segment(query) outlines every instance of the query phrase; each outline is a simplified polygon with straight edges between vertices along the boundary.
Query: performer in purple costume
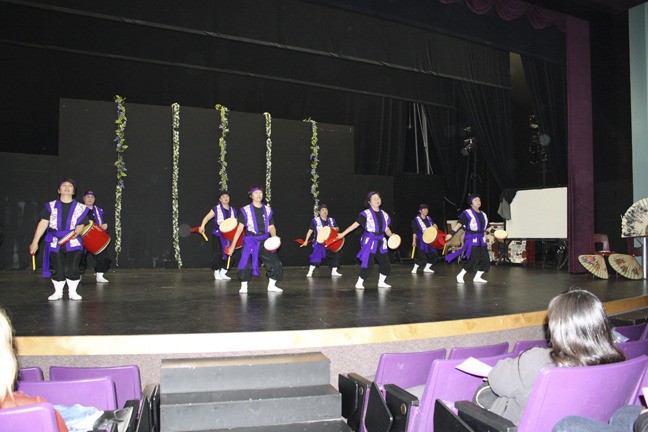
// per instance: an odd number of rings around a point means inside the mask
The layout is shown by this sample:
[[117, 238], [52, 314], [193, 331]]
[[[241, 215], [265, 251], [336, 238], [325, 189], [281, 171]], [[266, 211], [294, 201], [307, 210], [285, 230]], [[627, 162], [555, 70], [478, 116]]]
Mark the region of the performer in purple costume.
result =
[[438, 255], [437, 251], [435, 247], [424, 242], [423, 239], [423, 233], [427, 228], [432, 227], [438, 228], [429, 215], [429, 208], [427, 204], [421, 204], [419, 207], [419, 213], [413, 220], [411, 225], [413, 233], [413, 239], [412, 246], [415, 251], [415, 262], [411, 273], [416, 274], [419, 267], [425, 265], [423, 272], [433, 274], [434, 270], [431, 268], [436, 260]]
[[[73, 179], [63, 179], [58, 186], [59, 199], [49, 202], [39, 214], [39, 222], [36, 228], [33, 240], [29, 247], [30, 252], [33, 256], [37, 252], [39, 240], [46, 231], [45, 243], [46, 247], [43, 259], [43, 278], [51, 277], [55, 291], [48, 299], [53, 300], [60, 300], [63, 296], [63, 291], [67, 281], [70, 300], [81, 300], [82, 298], [77, 292], [77, 288], [80, 281], [79, 265], [83, 248], [82, 239], [79, 235], [88, 221], [86, 206], [74, 201], [75, 185]], [[73, 232], [78, 235], [62, 246], [58, 245], [59, 239]], [[50, 261], [54, 271], [50, 273]]]
[[312, 219], [311, 224], [307, 232], [303, 244], [299, 247], [304, 247], [307, 245], [311, 235], [315, 232], [315, 237], [313, 243], [313, 251], [310, 256], [310, 266], [306, 277], [312, 277], [314, 269], [320, 266], [323, 260], [327, 260], [331, 268], [331, 276], [343, 276], [338, 271], [340, 260], [340, 253], [332, 251], [316, 241], [319, 233], [323, 227], [327, 226], [339, 232], [339, 228], [334, 218], [328, 216], [328, 207], [324, 204], [319, 204], [319, 216]]
[[[238, 217], [238, 226], [231, 244], [236, 244], [244, 229], [246, 233], [243, 239], [241, 256], [238, 267], [238, 276], [241, 282], [240, 293], [247, 293], [248, 283], [252, 276], [259, 276], [259, 258], [266, 268], [269, 281], [267, 289], [270, 292], [283, 292], [281, 288], [277, 287], [276, 283], [282, 279], [283, 270], [282, 265], [277, 253], [268, 251], [263, 247], [263, 242], [271, 236], [276, 236], [276, 229], [274, 223], [272, 209], [263, 203], [263, 189], [259, 186], [252, 186], [248, 192], [251, 204], [241, 208]], [[228, 250], [230, 257], [233, 252], [233, 247]]]
[[220, 231], [220, 224], [226, 219], [238, 216], [236, 210], [230, 206], [230, 196], [228, 191], [221, 191], [218, 196], [219, 203], [208, 212], [203, 219], [199, 228], [199, 233], [204, 233], [206, 223], [210, 220], [215, 218], [214, 223], [214, 227], [212, 231], [212, 250], [211, 267], [214, 272], [214, 280], [231, 280], [227, 275], [225, 248], [232, 243], [224, 238]]
[[[88, 208], [88, 218], [93, 221], [96, 225], [101, 227], [105, 232], [108, 228], [108, 225], [106, 221], [104, 210], [95, 205], [96, 197], [93, 191], [89, 190], [84, 193], [83, 198], [84, 205]], [[106, 283], [110, 282], [103, 275], [109, 270], [111, 262], [107, 248], [94, 256], [95, 264], [96, 283]], [[80, 273], [83, 275], [87, 266], [87, 250], [84, 250], [80, 264]]]
[[361, 225], [365, 231], [361, 238], [361, 248], [356, 257], [361, 260], [361, 269], [359, 278], [355, 286], [356, 289], [364, 289], [364, 280], [371, 274], [374, 264], [374, 260], [378, 262], [380, 273], [378, 284], [378, 288], [392, 288], [384, 281], [391, 273], [389, 258], [387, 252], [387, 241], [385, 234], [389, 237], [392, 233], [389, 227], [391, 219], [387, 213], [380, 209], [381, 199], [379, 192], [372, 191], [367, 196], [367, 202], [368, 208], [359, 214], [357, 220], [343, 232], [338, 235], [338, 238], [342, 238]]
[[485, 238], [485, 231], [488, 225], [488, 217], [484, 212], [480, 211], [481, 203], [481, 199], [479, 195], [473, 195], [469, 199], [470, 208], [463, 211], [454, 227], [452, 232], [446, 235], [446, 241], [450, 240], [455, 233], [463, 226], [465, 230], [464, 244], [460, 250], [446, 256], [446, 261], [449, 262], [463, 254], [466, 258], [463, 264], [463, 269], [456, 277], [457, 283], [464, 284], [464, 275], [468, 272], [476, 272], [473, 282], [484, 283], [488, 281], [482, 278], [483, 273], [488, 271], [490, 267], [490, 259]]

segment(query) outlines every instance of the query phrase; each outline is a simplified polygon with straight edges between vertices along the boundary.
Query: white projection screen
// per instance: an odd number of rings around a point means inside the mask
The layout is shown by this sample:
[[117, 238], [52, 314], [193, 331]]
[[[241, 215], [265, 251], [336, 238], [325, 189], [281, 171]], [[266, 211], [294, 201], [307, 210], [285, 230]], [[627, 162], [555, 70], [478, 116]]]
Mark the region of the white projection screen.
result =
[[567, 187], [538, 189], [519, 190], [510, 204], [511, 219], [506, 221], [506, 229], [509, 238], [520, 239], [567, 239]]

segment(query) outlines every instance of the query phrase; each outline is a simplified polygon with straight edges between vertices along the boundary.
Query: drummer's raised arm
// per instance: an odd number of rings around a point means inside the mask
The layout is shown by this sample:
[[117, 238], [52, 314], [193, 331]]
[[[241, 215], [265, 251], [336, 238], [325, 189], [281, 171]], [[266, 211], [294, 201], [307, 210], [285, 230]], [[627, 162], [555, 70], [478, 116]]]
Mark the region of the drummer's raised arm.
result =
[[215, 217], [215, 214], [212, 208], [205, 216], [203, 219], [199, 228], [199, 233], [204, 233], [205, 229], [205, 226], [208, 221]]
[[354, 230], [360, 226], [360, 225], [357, 221], [355, 222], [345, 230], [336, 237], [340, 238], [343, 238], [345, 235]]

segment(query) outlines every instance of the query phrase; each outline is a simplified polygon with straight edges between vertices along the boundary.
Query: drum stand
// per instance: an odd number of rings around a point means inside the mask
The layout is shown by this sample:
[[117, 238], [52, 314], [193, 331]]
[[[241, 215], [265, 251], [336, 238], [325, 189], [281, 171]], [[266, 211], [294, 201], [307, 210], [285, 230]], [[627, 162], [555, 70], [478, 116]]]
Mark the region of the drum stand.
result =
[[497, 240], [498, 248], [498, 256], [495, 265], [499, 265], [501, 263], [506, 263], [511, 264], [511, 262], [508, 256], [508, 245], [511, 242], [505, 239], [503, 240]]

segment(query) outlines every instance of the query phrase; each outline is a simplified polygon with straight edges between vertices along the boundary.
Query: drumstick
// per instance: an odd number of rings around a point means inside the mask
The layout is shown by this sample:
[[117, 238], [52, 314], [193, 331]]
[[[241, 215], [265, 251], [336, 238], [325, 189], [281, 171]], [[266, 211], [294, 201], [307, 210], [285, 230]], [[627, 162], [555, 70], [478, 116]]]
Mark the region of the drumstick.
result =
[[447, 242], [444, 246], [443, 250], [442, 255], [446, 255], [448, 245]]
[[202, 233], [201, 233], [205, 241], [208, 241], [208, 239], [204, 232]]
[[411, 257], [411, 259], [414, 259], [416, 247], [413, 247]]
[[35, 254], [31, 254], [32, 262], [32, 270], [35, 271], [36, 271], [36, 263]]
[[230, 266], [231, 255], [228, 256], [227, 266], [227, 270], [229, 270]]

